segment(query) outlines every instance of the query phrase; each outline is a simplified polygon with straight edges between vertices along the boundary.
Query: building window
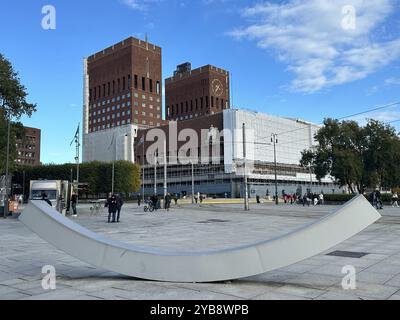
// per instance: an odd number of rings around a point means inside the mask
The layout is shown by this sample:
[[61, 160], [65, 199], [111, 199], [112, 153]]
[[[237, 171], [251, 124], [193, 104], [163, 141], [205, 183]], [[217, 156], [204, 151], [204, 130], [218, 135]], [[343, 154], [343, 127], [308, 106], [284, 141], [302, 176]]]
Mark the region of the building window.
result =
[[190, 112], [189, 111], [188, 102], [187, 100], [185, 104], [186, 108], [186, 113]]
[[145, 91], [146, 89], [146, 82], [145, 79], [146, 81], [145, 77], [142, 77], [142, 90]]
[[210, 97], [206, 96], [206, 108], [210, 107], [209, 106], [209, 98]]
[[152, 94], [153, 90], [153, 80], [151, 79], [149, 79], [149, 90]]
[[119, 78], [117, 81], [117, 91], [119, 94], [121, 87], [121, 82]]
[[138, 76], [136, 75], [134, 75], [134, 88], [137, 89], [138, 89]]
[[184, 113], [184, 106], [182, 102], [181, 105], [181, 114]]
[[103, 84], [103, 97], [107, 96], [106, 95], [106, 84]]
[[108, 84], [107, 96], [110, 96], [111, 92], [111, 84], [109, 81]]
[[131, 75], [128, 75], [128, 88], [130, 91], [131, 87]]
[[115, 80], [113, 80], [112, 85], [112, 90], [114, 96], [115, 93]]
[[159, 95], [160, 93], [160, 83], [158, 80], [156, 83], [156, 94]]

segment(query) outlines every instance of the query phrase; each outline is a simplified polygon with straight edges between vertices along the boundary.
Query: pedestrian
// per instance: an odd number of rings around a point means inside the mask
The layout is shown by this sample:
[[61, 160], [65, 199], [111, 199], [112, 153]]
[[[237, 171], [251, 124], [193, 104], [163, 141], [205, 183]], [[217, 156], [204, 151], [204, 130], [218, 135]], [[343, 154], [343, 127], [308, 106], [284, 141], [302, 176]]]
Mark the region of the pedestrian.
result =
[[171, 204], [172, 198], [170, 194], [171, 193], [167, 193], [164, 200], [164, 209], [169, 212]]
[[179, 205], [178, 204], [178, 198], [175, 194], [174, 198], [175, 206]]
[[122, 207], [124, 203], [122, 196], [119, 193], [117, 196], [117, 223], [121, 222], [120, 221], [120, 216], [122, 208]]
[[396, 207], [399, 208], [399, 202], [398, 204], [399, 198], [397, 192], [394, 192], [392, 196], [392, 207]]
[[319, 196], [319, 201], [320, 205], [324, 205], [324, 195], [322, 192]]
[[156, 194], [154, 194], [151, 198], [151, 200], [150, 198], [153, 207], [156, 212], [158, 209], [158, 198]]
[[71, 197], [71, 205], [73, 212], [73, 216], [76, 217], [77, 215], [77, 207], [76, 209], [77, 203], [77, 194], [75, 193], [73, 193]]
[[383, 204], [381, 200], [381, 194], [379, 190], [377, 189], [375, 193], [376, 208], [379, 210], [382, 210], [383, 208]]
[[260, 201], [260, 197], [258, 194], [256, 197], [257, 204], [258, 204], [262, 203]]
[[[112, 195], [108, 198], [106, 206], [108, 207], [108, 213], [109, 211], [108, 218], [108, 223], [115, 223], [116, 214], [118, 207], [118, 201], [116, 195]], [[112, 221], [111, 219], [112, 216]]]
[[314, 194], [313, 196], [314, 206], [317, 206], [319, 202], [319, 196], [318, 198], [317, 194]]
[[139, 194], [137, 202], [138, 203], [138, 207], [142, 206], [141, 205], [141, 197]]
[[47, 194], [46, 193], [42, 193], [42, 198], [41, 200], [45, 202], [50, 206], [52, 207], [52, 203], [51, 202], [48, 198]]

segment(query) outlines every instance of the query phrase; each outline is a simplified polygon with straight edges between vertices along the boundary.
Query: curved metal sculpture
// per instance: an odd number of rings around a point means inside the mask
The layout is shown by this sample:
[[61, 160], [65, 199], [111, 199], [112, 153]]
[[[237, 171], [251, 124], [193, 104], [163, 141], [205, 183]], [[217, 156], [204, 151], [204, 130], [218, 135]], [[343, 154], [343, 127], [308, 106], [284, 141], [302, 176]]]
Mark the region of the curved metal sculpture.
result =
[[95, 266], [118, 273], [142, 279], [176, 282], [210, 282], [236, 279], [260, 274], [296, 263], [325, 251], [357, 234], [380, 218], [379, 214], [363, 196], [359, 196], [345, 205], [336, 212], [312, 224], [303, 227], [286, 235], [262, 242], [230, 249], [191, 253], [185, 252], [168, 252], [131, 245], [108, 239], [85, 228], [64, 217], [46, 204], [39, 202], [31, 202], [23, 212], [19, 219], [30, 229], [52, 245], [76, 258]]

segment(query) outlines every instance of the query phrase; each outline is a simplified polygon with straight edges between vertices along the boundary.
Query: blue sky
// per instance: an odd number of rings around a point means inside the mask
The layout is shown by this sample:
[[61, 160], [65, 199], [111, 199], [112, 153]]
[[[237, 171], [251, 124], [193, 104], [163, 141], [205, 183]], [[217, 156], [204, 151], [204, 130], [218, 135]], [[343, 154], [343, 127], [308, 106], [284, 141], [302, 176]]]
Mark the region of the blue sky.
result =
[[[82, 114], [82, 58], [111, 45], [129, 36], [144, 38], [148, 33], [149, 41], [163, 47], [163, 73], [165, 78], [171, 75], [177, 64], [188, 61], [195, 67], [211, 63], [232, 72], [233, 100], [234, 106], [278, 115], [296, 117], [319, 123], [326, 117], [341, 117], [400, 100], [400, 9], [398, 0], [289, 0], [285, 1], [219, 0], [87, 0], [81, 1], [41, 0], [3, 0], [0, 15], [0, 52], [12, 61], [29, 93], [29, 101], [38, 103], [38, 111], [31, 119], [23, 118], [24, 125], [42, 128], [42, 163], [61, 163], [74, 161], [74, 148], [69, 146]], [[41, 25], [43, 15], [41, 11], [44, 5], [53, 5], [56, 10], [56, 30], [44, 30]], [[384, 121], [400, 120], [400, 105], [366, 115]], [[345, 8], [350, 5], [354, 12]], [[400, 130], [400, 122], [395, 125]]]

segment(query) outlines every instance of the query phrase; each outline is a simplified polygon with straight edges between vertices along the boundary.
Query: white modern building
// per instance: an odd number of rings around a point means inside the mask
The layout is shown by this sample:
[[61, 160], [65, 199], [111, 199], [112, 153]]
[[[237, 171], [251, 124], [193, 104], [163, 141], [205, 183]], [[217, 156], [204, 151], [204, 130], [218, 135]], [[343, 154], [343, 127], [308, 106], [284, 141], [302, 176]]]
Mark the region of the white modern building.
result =
[[[209, 130], [212, 143], [199, 139], [198, 145], [199, 153], [218, 154], [219, 160], [206, 163], [198, 163], [194, 165], [168, 164], [167, 184], [169, 192], [184, 195], [198, 192], [214, 196], [241, 197], [244, 193], [244, 179], [247, 175], [250, 196], [273, 196], [275, 192], [275, 181], [278, 181], [278, 195], [311, 192], [337, 193], [342, 192], [329, 175], [319, 182], [309, 168], [300, 167], [301, 152], [315, 147], [314, 136], [320, 127], [314, 124], [302, 120], [273, 116], [266, 114], [243, 110], [228, 109], [220, 113], [193, 120], [179, 121], [174, 124], [177, 128], [177, 136], [184, 130], [193, 130], [199, 137], [203, 135], [200, 131]], [[152, 194], [156, 189], [158, 194], [162, 195], [164, 190], [164, 164], [160, 161], [155, 175], [154, 160], [145, 166], [145, 194]], [[178, 141], [176, 150], [167, 149], [170, 156], [174, 153], [178, 155], [186, 152], [184, 141]], [[171, 126], [164, 126], [159, 128], [166, 133], [167, 143], [171, 144]], [[149, 130], [139, 130], [137, 139], [155, 135]], [[136, 161], [142, 164], [141, 149], [136, 145]], [[275, 167], [277, 172], [277, 177], [275, 180]], [[245, 127], [245, 137], [242, 135]], [[164, 150], [158, 150], [161, 155]], [[244, 156], [244, 147], [246, 151]]]

